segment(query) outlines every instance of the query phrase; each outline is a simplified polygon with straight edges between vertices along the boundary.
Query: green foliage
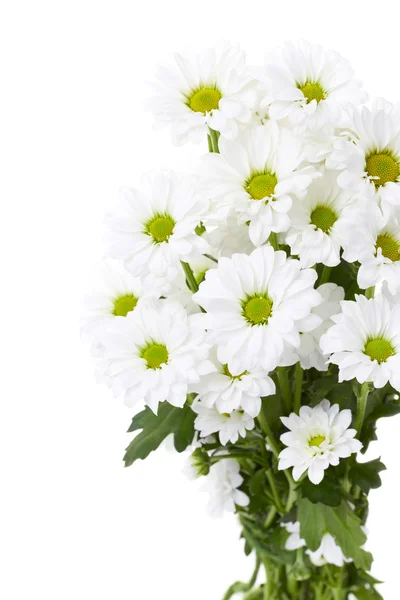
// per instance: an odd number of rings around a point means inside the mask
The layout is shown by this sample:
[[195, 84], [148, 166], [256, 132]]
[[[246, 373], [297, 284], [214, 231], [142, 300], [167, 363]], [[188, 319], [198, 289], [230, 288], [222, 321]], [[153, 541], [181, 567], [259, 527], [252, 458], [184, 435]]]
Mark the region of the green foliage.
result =
[[311, 503], [321, 503], [330, 506], [339, 506], [343, 498], [341, 491], [340, 482], [326, 475], [323, 480], [319, 485], [315, 485], [307, 478], [302, 482], [300, 490], [303, 497], [308, 499]]
[[355, 514], [347, 502], [343, 501], [338, 507], [331, 507], [320, 503], [314, 504], [306, 498], [300, 498], [298, 505], [298, 518], [300, 522], [301, 535], [305, 540], [309, 548], [313, 551], [317, 550], [325, 533], [329, 533], [335, 538], [336, 542], [341, 548], [345, 556], [352, 559], [358, 568], [368, 570], [372, 562], [372, 556], [367, 552], [361, 549], [366, 541], [366, 536], [361, 527], [361, 522]]
[[124, 458], [125, 466], [129, 466], [139, 459], [145, 459], [152, 451], [156, 450], [168, 435], [173, 434], [175, 447], [178, 452], [182, 452], [190, 445], [193, 440], [194, 434], [194, 421], [196, 416], [187, 403], [182, 409], [174, 407], [166, 402], [160, 404], [157, 416], [147, 407], [133, 418], [130, 426], [128, 432], [141, 431], [132, 441], [127, 448]]
[[385, 466], [379, 459], [377, 459], [364, 463], [355, 463], [350, 470], [350, 478], [352, 482], [359, 486], [364, 493], [368, 494], [371, 489], [375, 489], [380, 487], [382, 483], [379, 473], [387, 468]]
[[353, 593], [357, 599], [358, 600], [383, 600], [383, 598], [381, 594], [373, 588], [360, 588], [360, 589], [353, 591]]

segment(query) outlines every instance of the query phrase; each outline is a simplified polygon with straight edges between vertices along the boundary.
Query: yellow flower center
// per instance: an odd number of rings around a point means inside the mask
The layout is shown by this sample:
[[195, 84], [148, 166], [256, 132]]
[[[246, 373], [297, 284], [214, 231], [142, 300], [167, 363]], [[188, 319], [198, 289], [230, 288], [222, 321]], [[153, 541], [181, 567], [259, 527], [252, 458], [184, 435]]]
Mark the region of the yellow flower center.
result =
[[320, 229], [325, 233], [329, 233], [333, 225], [334, 225], [338, 218], [334, 212], [329, 207], [323, 206], [317, 206], [312, 212], [310, 216], [310, 221], [316, 228]]
[[271, 314], [272, 310], [273, 303], [268, 297], [264, 296], [257, 296], [246, 299], [248, 300], [243, 303], [243, 313], [245, 317], [251, 325], [266, 325]]
[[168, 351], [165, 345], [156, 343], [148, 344], [142, 351], [141, 356], [147, 363], [147, 367], [153, 369], [159, 369], [162, 364], [166, 364], [169, 356]]
[[168, 242], [168, 241], [174, 230], [175, 222], [171, 216], [164, 214], [166, 215], [157, 215], [147, 223], [146, 228], [146, 233], [153, 238], [154, 243], [159, 243]]
[[273, 195], [278, 181], [275, 174], [269, 173], [255, 174], [247, 183], [246, 181], [245, 189], [254, 200], [261, 200], [265, 198], [269, 197]]
[[136, 307], [138, 300], [133, 294], [126, 294], [119, 297], [114, 300], [114, 306], [112, 314], [116, 316], [122, 316], [124, 317]]
[[188, 101], [188, 106], [195, 112], [199, 112], [205, 114], [213, 110], [218, 109], [220, 99], [222, 98], [222, 95], [218, 89], [210, 87], [203, 87], [193, 92]]
[[382, 186], [389, 182], [396, 182], [400, 174], [400, 167], [397, 161], [389, 153], [381, 152], [377, 152], [366, 158], [366, 170], [369, 176], [374, 178], [374, 183], [376, 187]]
[[307, 104], [314, 100], [318, 103], [326, 98], [326, 94], [320, 83], [316, 82], [307, 82], [303, 85], [298, 85], [298, 90], [299, 88], [307, 100]]
[[316, 435], [318, 436], [313, 436], [309, 441], [309, 446], [312, 447], [320, 447], [322, 443], [326, 440], [326, 437], [322, 435]]
[[378, 235], [376, 242], [376, 250], [380, 248], [384, 257], [388, 258], [392, 261], [395, 262], [400, 260], [400, 243], [396, 240], [392, 238], [389, 234], [385, 233]]
[[364, 349], [364, 353], [370, 357], [374, 362], [375, 360], [379, 363], [385, 362], [389, 358], [394, 355], [395, 355], [395, 351], [392, 345], [388, 340], [381, 338], [377, 338], [371, 340], [367, 342]]

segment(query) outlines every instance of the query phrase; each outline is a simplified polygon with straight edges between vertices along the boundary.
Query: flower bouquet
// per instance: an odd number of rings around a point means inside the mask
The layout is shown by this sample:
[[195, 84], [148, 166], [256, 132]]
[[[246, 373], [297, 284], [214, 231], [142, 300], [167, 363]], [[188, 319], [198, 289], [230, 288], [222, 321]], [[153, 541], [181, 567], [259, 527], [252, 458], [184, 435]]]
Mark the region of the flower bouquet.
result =
[[173, 67], [160, 69], [149, 105], [159, 124], [170, 126], [174, 143], [200, 142], [207, 151], [190, 176], [166, 172], [146, 175], [136, 189], [122, 188], [116, 209], [106, 219], [107, 260], [102, 264], [84, 316], [83, 332], [90, 341], [100, 378], [130, 407], [137, 406], [129, 431], [134, 434], [124, 457], [126, 467], [146, 457], [172, 435], [176, 451], [188, 453], [190, 474], [204, 479], [212, 513], [235, 512], [240, 523], [246, 555], [254, 555], [255, 572], [249, 581], [231, 584], [223, 600], [238, 596], [246, 600], [370, 600], [382, 598], [370, 570], [373, 556], [365, 549], [369, 491], [380, 486], [381, 460], [359, 460], [376, 436], [376, 420], [400, 413], [400, 107], [380, 99], [365, 107], [366, 97], [349, 64], [339, 54], [305, 42], [288, 43], [269, 56], [264, 67], [248, 67], [244, 54], [237, 46], [224, 46], [194, 54], [176, 54]]

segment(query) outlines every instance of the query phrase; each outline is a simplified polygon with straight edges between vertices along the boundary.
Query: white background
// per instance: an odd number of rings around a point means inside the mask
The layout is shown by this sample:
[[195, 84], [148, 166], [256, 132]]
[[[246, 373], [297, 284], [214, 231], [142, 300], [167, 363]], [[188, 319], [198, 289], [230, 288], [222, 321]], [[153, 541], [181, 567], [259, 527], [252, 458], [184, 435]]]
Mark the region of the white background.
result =
[[[263, 1], [202, 0], [198, 1], [6, 0], [0, 6], [0, 169], [1, 203], [0, 224], [2, 301], [0, 339], [1, 353], [0, 477], [0, 531], [1, 561], [0, 596], [6, 600], [126, 600], [130, 599], [219, 600], [225, 588], [236, 577], [247, 577], [253, 566], [243, 555], [234, 519], [210, 520], [205, 511], [206, 499], [181, 473], [182, 458], [163, 451], [125, 471], [121, 462], [132, 412], [115, 401], [107, 390], [95, 383], [91, 362], [79, 339], [80, 302], [92, 265], [102, 257], [102, 217], [114, 204], [119, 185], [135, 185], [142, 171], [161, 167], [192, 168], [203, 147], [172, 148], [168, 133], [152, 131], [152, 119], [144, 110], [146, 92], [144, 80], [151, 80], [155, 65], [186, 45], [212, 45], [221, 38], [239, 42], [248, 50], [249, 60], [261, 63], [266, 49], [300, 36], [336, 49], [350, 59], [370, 93], [400, 101], [398, 69], [398, 1]], [[384, 487], [371, 495], [370, 546], [376, 557], [374, 574], [388, 581], [382, 589], [385, 600], [397, 600], [399, 519], [399, 418], [380, 426], [381, 441], [377, 450], [390, 470], [383, 475]]]

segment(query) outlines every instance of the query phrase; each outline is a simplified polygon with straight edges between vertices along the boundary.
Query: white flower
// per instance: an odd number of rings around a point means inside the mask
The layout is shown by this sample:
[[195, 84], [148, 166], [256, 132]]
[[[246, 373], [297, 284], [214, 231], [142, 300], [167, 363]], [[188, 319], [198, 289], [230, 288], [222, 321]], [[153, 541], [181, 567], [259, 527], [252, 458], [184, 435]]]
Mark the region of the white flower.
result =
[[305, 546], [306, 544], [305, 540], [301, 538], [300, 531], [300, 522], [288, 522], [280, 524], [286, 529], [286, 531], [290, 534], [286, 541], [285, 545], [285, 549], [291, 551], [299, 549]]
[[353, 562], [352, 560], [345, 557], [342, 551], [331, 534], [326, 533], [323, 537], [319, 548], [314, 552], [307, 550], [306, 552], [309, 556], [312, 563], [316, 566], [322, 566], [326, 564], [332, 564], [338, 567], [343, 567], [345, 563]]
[[155, 87], [156, 96], [150, 99], [150, 107], [160, 125], [170, 125], [174, 144], [182, 144], [189, 140], [198, 142], [204, 139], [210, 128], [219, 132], [226, 137], [233, 138], [238, 134], [239, 129], [251, 121], [253, 108], [256, 102], [255, 83], [246, 65], [244, 52], [234, 45], [222, 48], [204, 50], [198, 54], [175, 54], [176, 67], [172, 68], [159, 67], [157, 74], [160, 84]]
[[156, 413], [160, 402], [167, 401], [174, 406], [181, 407], [185, 404], [189, 384], [198, 382], [201, 376], [214, 368], [208, 360], [209, 346], [204, 342], [205, 332], [197, 323], [197, 315], [188, 316], [182, 306], [165, 300], [144, 303], [134, 311], [129, 313], [125, 319], [114, 320], [103, 333], [101, 340], [104, 346], [107, 363], [107, 375], [115, 395], [123, 395], [127, 405], [131, 406], [137, 402], [143, 401]]
[[347, 240], [343, 243], [344, 249], [343, 258], [349, 262], [359, 262], [360, 266], [357, 276], [357, 280], [360, 288], [365, 289], [386, 282], [390, 290], [394, 295], [400, 288], [400, 221], [394, 215], [388, 223], [378, 208], [372, 206], [368, 211], [358, 212], [353, 220], [353, 227], [347, 231]]
[[346, 209], [349, 205], [349, 194], [340, 189], [337, 183], [337, 171], [325, 171], [322, 177], [317, 179], [310, 185], [304, 198], [294, 200], [289, 215], [291, 225], [286, 237], [286, 243], [290, 246], [293, 255], [298, 255], [302, 267], [310, 267], [318, 263], [332, 267], [340, 264], [340, 254], [344, 227], [349, 227], [349, 222], [346, 216]]
[[300, 166], [303, 159], [303, 148], [300, 140], [296, 138], [287, 130], [278, 126], [276, 122], [270, 121], [263, 126], [251, 127], [236, 140], [220, 140], [220, 154], [210, 153], [204, 157], [201, 178], [204, 184], [204, 191], [211, 200], [211, 210], [222, 219], [229, 214], [236, 214], [240, 223], [249, 223], [249, 236], [254, 245], [259, 246], [267, 240], [271, 232], [282, 232], [289, 228], [288, 212], [292, 203], [292, 196], [301, 196], [316, 174], [312, 166]]
[[317, 288], [322, 297], [322, 303], [312, 309], [309, 317], [299, 322], [298, 327], [300, 334], [300, 347], [286, 349], [281, 365], [289, 366], [299, 362], [303, 369], [315, 368], [320, 371], [326, 371], [328, 368], [328, 359], [329, 355], [324, 355], [320, 348], [320, 341], [321, 337], [333, 324], [331, 317], [340, 312], [340, 303], [344, 298], [344, 289], [334, 283], [326, 283]]
[[276, 63], [266, 65], [266, 83], [274, 100], [270, 107], [271, 118], [280, 119], [288, 117], [295, 126], [302, 132], [308, 130], [315, 132], [327, 125], [333, 124], [337, 126], [341, 118], [343, 108], [349, 103], [358, 105], [366, 100], [366, 94], [362, 91], [360, 82], [354, 79], [354, 72], [348, 61], [332, 50], [326, 50], [320, 46], [303, 41], [291, 43], [287, 42], [276, 56]]
[[339, 185], [353, 193], [358, 203], [369, 208], [374, 205], [379, 205], [387, 219], [395, 211], [400, 211], [400, 106], [388, 105], [384, 107], [380, 103], [371, 109], [364, 107], [352, 111], [352, 130], [349, 140], [343, 139], [337, 141], [333, 152], [327, 163], [331, 167], [341, 170], [338, 180]]
[[214, 407], [208, 408], [200, 400], [193, 402], [192, 410], [198, 415], [195, 420], [195, 429], [199, 431], [202, 438], [207, 437], [212, 434], [218, 433], [221, 444], [225, 446], [228, 442], [235, 443], [239, 440], [239, 436], [246, 437], [246, 430], [252, 430], [254, 427], [254, 419], [242, 410], [233, 410], [229, 413], [221, 413]]
[[394, 388], [400, 391], [400, 305], [392, 306], [387, 298], [381, 294], [371, 299], [358, 295], [355, 301], [341, 301], [342, 312], [332, 318], [335, 324], [321, 338], [321, 349], [326, 354], [332, 354], [329, 361], [339, 366], [339, 381], [348, 380], [356, 378], [359, 383], [370, 382], [377, 388], [381, 388], [389, 381]]
[[340, 410], [338, 404], [331, 406], [329, 400], [324, 400], [314, 408], [307, 406], [301, 406], [299, 416], [292, 412], [289, 417], [281, 417], [281, 421], [291, 431], [282, 435], [280, 439], [287, 447], [280, 453], [278, 469], [282, 470], [293, 467], [293, 478], [297, 481], [306, 471], [311, 482], [317, 485], [321, 482], [324, 476], [324, 471], [331, 465], [337, 466], [340, 459], [349, 457], [353, 453], [361, 450], [362, 444], [354, 438], [357, 430], [349, 429], [353, 415], [350, 410]]
[[84, 298], [84, 314], [82, 320], [82, 333], [93, 341], [98, 341], [98, 332], [103, 330], [110, 322], [119, 317], [124, 317], [136, 307], [142, 298], [154, 296], [155, 292], [147, 290], [145, 294], [140, 278], [135, 278], [116, 261], [105, 260], [96, 268], [92, 285], [92, 293]]
[[134, 276], [146, 276], [157, 288], [160, 294], [166, 289], [166, 282], [172, 282], [181, 270], [180, 260], [186, 262], [206, 251], [208, 246], [205, 240], [195, 233], [195, 228], [202, 220], [208, 209], [208, 202], [197, 194], [194, 180], [190, 177], [181, 177], [171, 172], [144, 177], [141, 192], [128, 188], [123, 188], [120, 193], [120, 202], [116, 211], [108, 216], [107, 223], [111, 231], [108, 236], [109, 256], [123, 260], [126, 267]]
[[209, 493], [209, 511], [211, 515], [215, 517], [222, 516], [224, 511], [232, 512], [236, 512], [236, 506], [247, 506], [249, 503], [249, 498], [245, 493], [238, 489], [242, 484], [244, 480], [240, 473], [240, 464], [234, 459], [222, 459], [210, 468], [210, 472], [206, 479], [206, 483], [202, 488]]
[[209, 270], [194, 297], [195, 301], [206, 310], [208, 314], [198, 315], [204, 319], [204, 325], [211, 333], [213, 342], [217, 345], [217, 354], [219, 362], [229, 365], [230, 372], [236, 375], [259, 365], [268, 372], [276, 367], [282, 355], [285, 343], [298, 347], [300, 341], [295, 322], [308, 316], [312, 308], [320, 303], [322, 297], [313, 287], [317, 275], [315, 270], [302, 270], [297, 260], [287, 258], [284, 251], [275, 252], [270, 245], [255, 249], [251, 255], [234, 254], [231, 259], [221, 258], [216, 269]]
[[215, 371], [202, 377], [199, 383], [195, 387], [195, 391], [197, 392], [203, 406], [211, 408], [215, 406], [219, 413], [229, 414], [234, 411], [241, 409], [247, 413], [250, 417], [255, 417], [259, 414], [261, 407], [261, 397], [266, 397], [275, 393], [275, 384], [265, 371], [259, 368], [235, 374], [232, 374], [227, 364], [222, 364], [214, 359]]
[[249, 254], [256, 248], [249, 238], [249, 228], [247, 224], [238, 224], [236, 217], [231, 215], [217, 225], [209, 229], [204, 235], [204, 237], [211, 247], [210, 252], [213, 256], [218, 258], [222, 256], [230, 258], [235, 253], [240, 253]]

